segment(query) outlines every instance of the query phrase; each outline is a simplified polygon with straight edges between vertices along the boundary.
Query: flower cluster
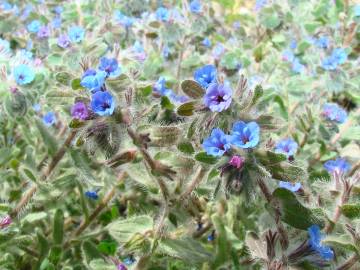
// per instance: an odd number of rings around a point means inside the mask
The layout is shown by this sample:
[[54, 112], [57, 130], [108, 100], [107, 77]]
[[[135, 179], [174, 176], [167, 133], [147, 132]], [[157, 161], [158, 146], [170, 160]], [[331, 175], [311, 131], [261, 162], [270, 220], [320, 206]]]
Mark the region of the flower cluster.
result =
[[326, 70], [334, 70], [340, 65], [345, 63], [347, 59], [347, 55], [346, 51], [342, 48], [337, 48], [333, 50], [330, 56], [326, 57], [322, 62], [322, 68]]
[[325, 103], [323, 107], [322, 114], [326, 119], [340, 123], [344, 123], [345, 122], [347, 118], [347, 114], [345, 110], [338, 106], [337, 104], [333, 103]]
[[321, 242], [324, 237], [321, 233], [318, 225], [313, 225], [308, 229], [309, 239], [309, 243], [310, 247], [320, 255], [323, 259], [328, 260], [332, 260], [334, 257], [334, 253], [332, 249], [328, 246], [322, 244], [322, 242]]
[[217, 128], [213, 129], [211, 133], [210, 137], [204, 140], [203, 145], [202, 145], [208, 155], [217, 156], [221, 156], [228, 151], [231, 147], [233, 145], [243, 149], [254, 148], [259, 143], [260, 131], [260, 127], [256, 122], [252, 122], [246, 123], [242, 121], [239, 121], [234, 123], [232, 130], [231, 135], [226, 135], [221, 129]]

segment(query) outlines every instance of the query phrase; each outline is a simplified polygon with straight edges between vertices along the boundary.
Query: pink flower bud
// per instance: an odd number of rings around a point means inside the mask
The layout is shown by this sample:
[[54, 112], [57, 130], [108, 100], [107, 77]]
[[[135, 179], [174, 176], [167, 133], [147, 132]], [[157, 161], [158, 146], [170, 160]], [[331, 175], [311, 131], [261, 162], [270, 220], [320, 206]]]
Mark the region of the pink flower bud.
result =
[[229, 162], [230, 165], [237, 168], [237, 169], [241, 168], [244, 164], [245, 159], [243, 157], [236, 155], [234, 155]]
[[7, 216], [3, 217], [0, 222], [0, 228], [3, 229], [9, 226], [12, 222], [12, 220], [10, 216], [8, 214]]

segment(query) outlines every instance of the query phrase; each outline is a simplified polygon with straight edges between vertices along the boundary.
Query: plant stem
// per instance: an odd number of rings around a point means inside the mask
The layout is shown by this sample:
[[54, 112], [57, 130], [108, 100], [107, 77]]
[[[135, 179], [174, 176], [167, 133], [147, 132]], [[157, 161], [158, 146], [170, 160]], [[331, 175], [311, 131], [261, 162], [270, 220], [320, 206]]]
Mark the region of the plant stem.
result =
[[183, 199], [190, 195], [193, 191], [199, 184], [203, 179], [206, 172], [206, 168], [205, 170], [203, 166], [200, 166], [197, 170], [193, 177], [192, 181], [190, 183], [185, 191], [181, 194], [180, 198]]

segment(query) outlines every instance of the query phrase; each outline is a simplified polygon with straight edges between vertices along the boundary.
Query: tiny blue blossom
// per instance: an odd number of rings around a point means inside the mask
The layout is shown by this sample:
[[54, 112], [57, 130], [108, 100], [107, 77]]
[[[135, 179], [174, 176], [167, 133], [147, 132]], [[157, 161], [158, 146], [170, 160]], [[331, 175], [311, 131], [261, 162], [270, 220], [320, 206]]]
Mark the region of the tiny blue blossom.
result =
[[68, 48], [71, 44], [71, 42], [68, 36], [63, 34], [64, 35], [60, 35], [57, 40], [57, 45], [62, 48]]
[[293, 139], [289, 138], [285, 139], [284, 139], [278, 142], [275, 147], [275, 152], [278, 153], [284, 154], [289, 157], [294, 155], [296, 153], [298, 146], [298, 145]]
[[60, 16], [56, 16], [52, 21], [51, 24], [53, 28], [57, 29], [61, 27], [62, 21], [62, 20]]
[[43, 123], [47, 126], [49, 127], [56, 123], [56, 117], [54, 112], [51, 111], [47, 113], [43, 116]]
[[351, 166], [346, 160], [341, 158], [337, 158], [336, 160], [329, 160], [324, 163], [324, 167], [328, 172], [333, 174], [334, 173], [341, 174], [345, 173], [350, 170]]
[[50, 33], [50, 30], [48, 26], [44, 25], [43, 26], [42, 25], [37, 33], [37, 37], [40, 38], [45, 38], [49, 37]]
[[101, 116], [109, 116], [113, 114], [115, 107], [115, 101], [111, 94], [108, 92], [99, 91], [97, 92], [96, 92], [92, 95], [91, 106], [92, 111], [97, 114]]
[[212, 54], [215, 59], [219, 59], [225, 51], [225, 48], [223, 44], [219, 43], [213, 48], [212, 53]]
[[156, 10], [155, 15], [157, 20], [162, 21], [164, 22], [169, 21], [170, 17], [170, 15], [168, 9], [163, 7], [160, 7]]
[[282, 188], [284, 188], [293, 192], [296, 192], [301, 189], [302, 186], [301, 183], [294, 183], [282, 181], [279, 182], [279, 187]]
[[212, 233], [208, 235], [207, 239], [209, 242], [214, 241], [215, 237], [216, 236]]
[[23, 85], [31, 83], [34, 79], [35, 78], [35, 74], [31, 68], [28, 65], [22, 64], [16, 67], [15, 68], [13, 72], [15, 80], [18, 85]]
[[183, 103], [189, 100], [188, 99], [186, 96], [184, 96], [177, 95], [170, 89], [166, 88], [166, 81], [164, 77], [160, 77], [153, 87], [154, 91], [162, 96], [166, 96], [172, 101], [176, 103]]
[[340, 48], [337, 48], [333, 50], [331, 55], [323, 60], [322, 65], [323, 69], [328, 70], [334, 70], [338, 67], [337, 66], [342, 64], [346, 62], [347, 58], [347, 54], [344, 49]]
[[77, 43], [81, 42], [84, 38], [85, 34], [85, 30], [82, 27], [78, 26], [74, 26], [70, 28], [68, 32], [68, 35], [71, 42]]
[[170, 50], [168, 46], [166, 45], [165, 45], [162, 50], [162, 55], [164, 58], [168, 58], [170, 53]]
[[131, 27], [134, 24], [135, 20], [134, 18], [130, 17], [129, 17], [125, 15], [120, 11], [115, 11], [114, 16], [115, 20], [120, 24], [127, 28]]
[[282, 60], [285, 61], [290, 62], [294, 62], [292, 61], [296, 58], [295, 57], [294, 53], [290, 50], [285, 50], [284, 52], [283, 50], [282, 56]]
[[100, 59], [99, 70], [105, 71], [109, 77], [115, 77], [121, 74], [121, 69], [116, 59], [114, 58], [109, 58], [103, 57], [101, 58]]
[[203, 99], [205, 106], [211, 110], [213, 112], [220, 112], [225, 110], [228, 109], [231, 104], [232, 100], [232, 90], [229, 85], [225, 84], [211, 83], [207, 88]]
[[86, 191], [85, 194], [88, 198], [95, 200], [97, 200], [99, 197], [96, 191]]
[[35, 112], [39, 112], [41, 109], [41, 105], [38, 103], [37, 103], [32, 106], [32, 107]]
[[194, 0], [190, 2], [190, 10], [192, 13], [196, 13], [197, 14], [202, 12], [202, 6], [200, 1], [198, 0]]
[[230, 136], [225, 134], [221, 129], [217, 128], [216, 128], [212, 130], [210, 137], [204, 140], [203, 144], [202, 145], [204, 149], [208, 155], [217, 156], [222, 156], [225, 152], [229, 150], [231, 146], [230, 142], [231, 138]]
[[294, 50], [295, 48], [296, 50], [297, 44], [297, 42], [294, 38], [290, 43], [290, 47], [289, 45], [290, 49]]
[[295, 58], [292, 63], [292, 68], [293, 72], [297, 73], [301, 73], [305, 70], [305, 66], [302, 64], [300, 62], [298, 58]]
[[232, 134], [231, 138], [232, 144], [241, 148], [251, 148], [255, 147], [259, 143], [260, 135], [260, 128], [259, 126], [256, 122], [252, 122], [246, 123], [242, 121], [238, 121], [234, 123], [232, 130]]
[[40, 30], [41, 24], [42, 23], [38, 20], [34, 20], [29, 24], [28, 23], [27, 28], [29, 32], [36, 33]]
[[63, 12], [63, 7], [59, 5], [55, 7], [54, 8], [54, 12], [59, 15]]
[[211, 42], [208, 38], [204, 38], [203, 42], [202, 40], [202, 45], [203, 45], [208, 48], [211, 47]]
[[259, 11], [264, 7], [265, 7], [266, 4], [267, 6], [267, 0], [256, 0], [254, 9], [256, 10], [254, 11]]
[[323, 107], [322, 115], [326, 118], [331, 121], [334, 121], [340, 123], [344, 123], [347, 119], [347, 112], [336, 104], [334, 103], [325, 103]]
[[94, 93], [95, 92], [102, 90], [107, 74], [105, 71], [100, 71], [96, 72], [95, 70], [89, 69], [84, 74], [80, 83], [81, 85], [89, 90]]
[[129, 266], [135, 263], [137, 261], [132, 257], [134, 256], [128, 256], [130, 257], [126, 257], [123, 261], [123, 263], [127, 265], [128, 266]]
[[323, 236], [320, 231], [320, 227], [317, 225], [312, 225], [312, 226], [308, 228], [309, 240], [309, 244], [312, 249], [317, 252], [318, 252], [321, 257], [326, 260], [332, 260], [334, 257], [334, 253], [332, 249], [328, 246], [322, 244], [321, 240], [324, 238], [324, 234]]
[[317, 39], [316, 38], [314, 43], [318, 48], [322, 48], [325, 49], [329, 47], [330, 42], [328, 37], [326, 36], [322, 36]]
[[216, 83], [217, 81], [217, 71], [215, 66], [213, 65], [206, 65], [204, 66], [199, 68], [195, 70], [194, 75], [193, 75], [196, 82], [198, 82], [202, 87], [206, 89], [211, 83]]

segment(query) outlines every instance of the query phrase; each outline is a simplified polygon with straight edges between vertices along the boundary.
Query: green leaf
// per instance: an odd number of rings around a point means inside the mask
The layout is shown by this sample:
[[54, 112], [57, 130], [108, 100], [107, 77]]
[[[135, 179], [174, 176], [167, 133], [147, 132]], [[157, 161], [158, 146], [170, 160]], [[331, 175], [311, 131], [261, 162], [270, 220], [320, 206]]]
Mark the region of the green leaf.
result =
[[63, 240], [64, 232], [64, 214], [62, 210], [61, 209], [57, 209], [54, 217], [53, 234], [53, 239], [55, 244], [61, 245]]
[[206, 154], [206, 152], [201, 152], [197, 154], [196, 153], [195, 159], [198, 161], [208, 164], [213, 164], [217, 163], [218, 159], [219, 158]]
[[195, 151], [191, 143], [192, 142], [180, 142], [177, 146], [177, 147], [179, 150], [180, 151], [187, 154], [193, 154]]
[[40, 220], [45, 219], [47, 217], [47, 213], [45, 212], [37, 212], [35, 213], [31, 213], [25, 216], [22, 220], [22, 222], [26, 222], [31, 223], [36, 222]]
[[283, 118], [287, 120], [288, 118], [288, 111], [284, 101], [281, 96], [277, 95], [276, 95], [273, 100], [278, 104], [280, 109], [280, 113]]
[[188, 96], [194, 99], [198, 99], [202, 97], [205, 93], [204, 89], [202, 88], [200, 84], [199, 85], [196, 81], [190, 80], [184, 80], [181, 84], [182, 91]]
[[118, 220], [111, 223], [107, 225], [108, 232], [118, 243], [123, 244], [129, 241], [134, 235], [139, 234], [143, 235], [144, 233], [153, 229], [153, 219], [148, 215], [143, 215], [141, 216], [137, 216], [123, 220]]
[[300, 54], [304, 53], [311, 45], [309, 42], [305, 41], [301, 41], [297, 47], [297, 52]]
[[162, 96], [161, 99], [161, 106], [163, 109], [172, 110], [173, 110], [175, 106], [171, 103], [170, 99], [166, 96]]
[[51, 262], [55, 265], [57, 265], [59, 262], [61, 258], [62, 252], [63, 250], [61, 246], [53, 246], [50, 250], [49, 258], [50, 262]]
[[113, 263], [107, 262], [106, 262], [102, 259], [94, 259], [96, 260], [92, 260], [89, 264], [90, 270], [114, 270], [115, 267]]
[[261, 85], [257, 85], [255, 88], [250, 105], [251, 106], [255, 105], [262, 96], [264, 91], [263, 90], [262, 86]]
[[106, 85], [108, 88], [109, 89], [115, 93], [121, 93], [125, 91], [131, 83], [129, 78], [126, 74], [122, 74], [115, 78], [110, 78], [106, 80]]
[[352, 240], [350, 236], [346, 234], [341, 234], [343, 235], [331, 235], [325, 236], [327, 237], [323, 239], [322, 242], [325, 245], [329, 245], [335, 248], [347, 250], [353, 252], [358, 252], [358, 251]]
[[101, 241], [98, 245], [97, 247], [99, 251], [107, 255], [111, 255], [111, 256], [115, 255], [117, 248], [117, 243], [113, 241], [112, 242], [106, 241]]
[[186, 262], [191, 265], [204, 263], [212, 260], [211, 254], [205, 250], [205, 248], [197, 241], [191, 238], [184, 238], [182, 239], [162, 239], [159, 245], [158, 250], [161, 254], [165, 254], [168, 256], [177, 258]]
[[303, 206], [297, 199], [293, 192], [286, 189], [281, 188], [277, 188], [273, 193], [273, 197], [279, 201], [280, 210], [281, 214], [281, 220], [286, 223], [295, 228], [303, 230], [307, 230], [310, 226], [316, 224], [323, 228], [325, 222], [317, 216], [309, 209]]
[[69, 124], [69, 127], [73, 129], [80, 128], [86, 125], [86, 122], [84, 121], [82, 121], [78, 119], [75, 118], [71, 120]]
[[66, 72], [60, 72], [55, 75], [55, 77], [56, 81], [63, 85], [68, 86], [69, 86], [72, 79], [72, 75], [70, 73]]
[[73, 79], [71, 82], [71, 86], [73, 90], [85, 89], [84, 88], [80, 83], [81, 83], [81, 79], [79, 78], [75, 78], [77, 79]]
[[267, 28], [270, 29], [274, 29], [278, 27], [280, 25], [281, 21], [278, 14], [277, 13], [273, 8], [263, 8], [262, 12], [261, 10], [260, 19], [261, 23]]
[[181, 116], [189, 116], [193, 115], [194, 110], [195, 108], [196, 102], [188, 102], [181, 105], [177, 108], [177, 114]]
[[56, 153], [58, 147], [57, 143], [57, 139], [52, 135], [50, 133], [48, 130], [40, 120], [36, 120], [35, 123], [39, 131], [42, 138], [44, 144], [46, 145], [49, 155], [52, 156]]
[[214, 268], [216, 268], [222, 265], [227, 259], [229, 254], [230, 248], [227, 240], [227, 236], [226, 232], [225, 227], [219, 215], [215, 214], [212, 217], [212, 221], [214, 225], [216, 232], [216, 255], [214, 264]]
[[85, 256], [86, 261], [89, 262], [93, 260], [98, 258], [102, 258], [102, 254], [99, 251], [96, 245], [92, 242], [88, 240], [87, 240], [83, 242], [82, 247], [83, 253]]
[[360, 203], [356, 204], [345, 204], [341, 206], [341, 213], [345, 216], [350, 219], [355, 219], [360, 218]]

